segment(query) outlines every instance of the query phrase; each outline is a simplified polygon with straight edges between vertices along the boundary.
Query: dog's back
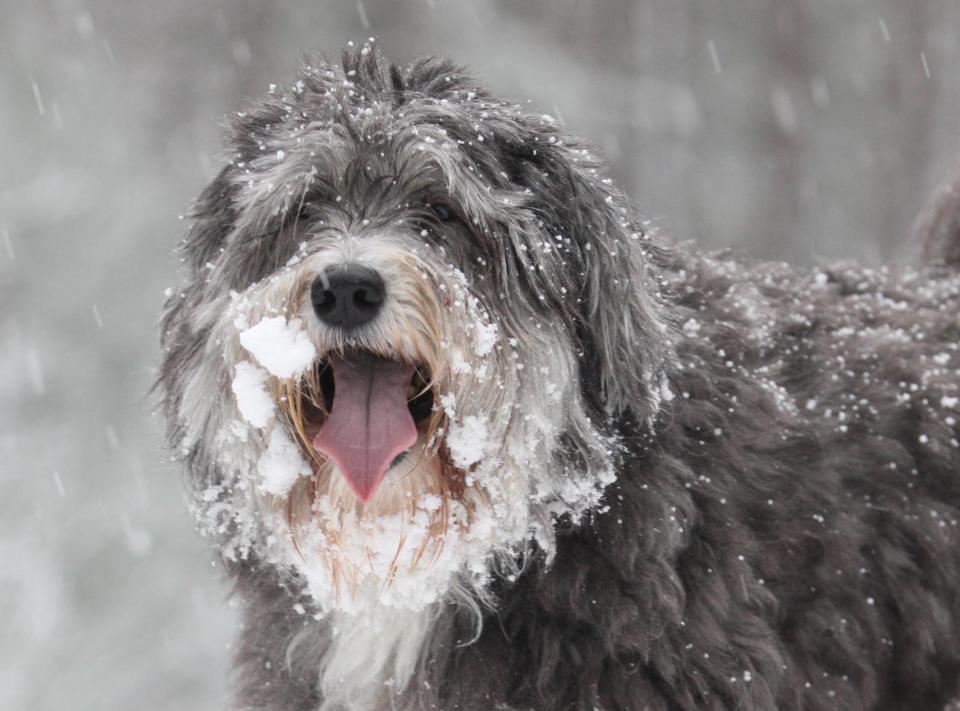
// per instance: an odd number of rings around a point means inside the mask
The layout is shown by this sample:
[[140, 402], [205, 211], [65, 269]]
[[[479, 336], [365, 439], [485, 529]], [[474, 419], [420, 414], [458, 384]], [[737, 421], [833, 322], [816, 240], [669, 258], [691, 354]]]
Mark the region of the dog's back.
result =
[[958, 160], [952, 171], [931, 196], [915, 222], [909, 244], [909, 252], [914, 261], [919, 264], [941, 263], [960, 268], [960, 160]]

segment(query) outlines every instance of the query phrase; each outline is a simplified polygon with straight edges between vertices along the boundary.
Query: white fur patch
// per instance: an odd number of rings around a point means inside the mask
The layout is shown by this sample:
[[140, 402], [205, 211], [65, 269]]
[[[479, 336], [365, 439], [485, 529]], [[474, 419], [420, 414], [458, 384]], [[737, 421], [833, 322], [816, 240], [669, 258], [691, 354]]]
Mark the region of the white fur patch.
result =
[[437, 611], [432, 607], [417, 611], [402, 610], [386, 607], [374, 607], [361, 614], [338, 612], [330, 616], [332, 635], [330, 645], [324, 656], [319, 678], [325, 699], [318, 711], [341, 711], [346, 708], [355, 711], [372, 711], [388, 707], [387, 699], [390, 692], [402, 690], [415, 671], [424, 643], [432, 628]]

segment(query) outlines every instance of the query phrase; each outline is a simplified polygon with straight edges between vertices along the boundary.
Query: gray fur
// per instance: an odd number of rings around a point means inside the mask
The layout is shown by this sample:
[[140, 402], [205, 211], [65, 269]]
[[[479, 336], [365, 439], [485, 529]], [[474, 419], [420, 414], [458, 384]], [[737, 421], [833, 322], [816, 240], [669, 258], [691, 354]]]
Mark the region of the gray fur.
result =
[[[598, 507], [582, 520], [563, 515], [552, 522], [555, 552], [528, 552], [521, 573], [492, 577], [478, 637], [474, 612], [452, 597], [439, 607], [412, 680], [383, 689], [382, 707], [403, 709], [824, 710], [942, 709], [957, 692], [960, 673], [960, 276], [953, 265], [873, 271], [842, 263], [803, 273], [781, 264], [752, 264], [706, 254], [648, 233], [581, 142], [548, 119], [494, 98], [456, 65], [430, 58], [403, 69], [392, 66], [373, 48], [346, 54], [342, 68], [308, 61], [295, 86], [278, 90], [238, 116], [228, 139], [230, 162], [198, 199], [182, 249], [186, 283], [166, 304], [159, 385], [173, 449], [182, 455], [196, 496], [228, 484], [211, 437], [218, 410], [204, 408], [203, 423], [191, 422], [189, 386], [221, 393], [223, 376], [196, 377], [223, 350], [214, 330], [231, 290], [243, 291], [278, 270], [307, 242], [360, 223], [373, 229], [405, 216], [419, 219], [408, 240], [462, 269], [474, 293], [504, 333], [522, 342], [541, 330], [576, 358], [579, 404], [595, 432], [563, 431], [550, 457], [564, 472], [587, 472], [608, 458], [618, 474]], [[252, 548], [226, 560], [244, 615], [236, 659], [235, 709], [282, 711], [316, 709], [323, 702], [318, 677], [330, 640], [329, 618], [316, 619], [302, 581]], [[439, 226], [418, 212], [423, 191], [460, 211], [462, 224]], [[410, 130], [421, 136], [448, 136], [457, 149], [425, 163]], [[236, 525], [226, 502], [216, 544], [226, 547]], [[960, 251], [955, 230], [943, 253]], [[592, 435], [611, 443], [602, 453]]]

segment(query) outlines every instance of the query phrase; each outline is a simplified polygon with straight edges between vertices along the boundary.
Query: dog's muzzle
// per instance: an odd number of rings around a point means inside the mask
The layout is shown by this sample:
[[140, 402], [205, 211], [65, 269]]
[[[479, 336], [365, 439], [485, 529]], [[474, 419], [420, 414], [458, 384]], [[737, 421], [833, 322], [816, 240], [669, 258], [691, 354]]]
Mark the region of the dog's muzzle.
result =
[[[426, 370], [414, 362], [348, 345], [326, 355], [318, 364], [326, 414], [319, 429], [312, 433], [312, 448], [334, 463], [359, 499], [365, 503], [372, 497], [389, 468], [418, 441], [418, 426], [430, 413], [433, 400], [423, 379]], [[339, 333], [349, 345], [358, 331], [375, 320], [381, 313], [386, 295], [385, 281], [376, 270], [360, 264], [347, 262], [327, 266], [311, 283], [311, 305], [318, 320], [325, 326]]]

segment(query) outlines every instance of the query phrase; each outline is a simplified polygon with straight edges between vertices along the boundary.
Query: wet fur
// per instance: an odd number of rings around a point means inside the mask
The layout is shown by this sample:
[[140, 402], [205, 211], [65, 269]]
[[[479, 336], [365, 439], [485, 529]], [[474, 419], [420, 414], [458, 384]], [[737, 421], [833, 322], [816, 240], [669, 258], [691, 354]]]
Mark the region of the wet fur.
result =
[[[460, 69], [440, 60], [425, 60], [401, 71], [370, 50], [346, 55], [343, 70], [317, 64], [303, 68], [300, 86], [268, 97], [237, 120], [230, 139], [231, 162], [198, 200], [183, 249], [188, 282], [166, 305], [160, 385], [173, 446], [183, 454], [195, 492], [217, 484], [220, 476], [201, 428], [190, 437], [188, 380], [211, 354], [212, 306], [228, 289], [243, 289], [285, 263], [296, 244], [278, 220], [302, 194], [253, 195], [236, 176], [261, 169], [296, 122], [326, 108], [319, 95], [341, 91], [344, 115], [327, 115], [343, 152], [364, 144], [363, 123], [350, 114], [351, 102], [383, 101], [425, 127], [442, 124], [461, 141], [476, 174], [460, 174], [457, 198], [499, 230], [444, 246], [451, 261], [467, 268], [479, 255], [486, 263], [482, 296], [514, 308], [497, 316], [519, 332], [541, 321], [569, 339], [576, 352], [581, 405], [611, 442], [617, 477], [599, 506], [581, 521], [556, 520], [554, 555], [531, 553], [520, 575], [493, 579], [478, 638], [475, 610], [451, 600], [412, 625], [425, 630], [410, 683], [387, 684], [371, 704], [398, 709], [767, 710], [939, 710], [956, 694], [960, 675], [960, 380], [960, 276], [951, 265], [873, 271], [839, 264], [808, 272], [711, 256], [647, 233], [577, 139], [550, 122], [492, 98]], [[226, 562], [244, 613], [237, 651], [235, 709], [283, 711], [314, 709], [322, 705], [319, 676], [333, 650], [362, 656], [362, 649], [330, 646], [331, 615], [318, 620], [293, 608], [312, 609], [302, 584], [252, 552]], [[566, 253], [543, 252], [540, 239], [560, 234], [570, 239]], [[574, 467], [585, 454], [574, 447], [552, 455]], [[342, 94], [345, 70], [357, 94]], [[377, 193], [353, 203], [374, 206]], [[362, 185], [340, 175], [340, 185]]]

